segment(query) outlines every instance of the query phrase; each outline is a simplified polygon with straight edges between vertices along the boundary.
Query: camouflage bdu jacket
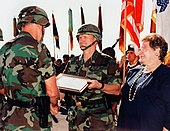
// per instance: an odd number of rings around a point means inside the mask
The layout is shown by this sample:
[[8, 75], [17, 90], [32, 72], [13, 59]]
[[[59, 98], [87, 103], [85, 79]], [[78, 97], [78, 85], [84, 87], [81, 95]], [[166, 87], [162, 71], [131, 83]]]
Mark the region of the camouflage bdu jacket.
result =
[[[26, 102], [30, 102], [33, 97], [38, 96], [45, 96], [46, 94], [44, 81], [53, 75], [55, 75], [55, 69], [54, 69], [50, 54], [48, 50], [44, 44], [38, 42], [29, 34], [25, 32], [21, 32], [17, 37], [3, 46], [0, 51], [0, 89], [5, 88], [5, 95], [12, 99]], [[40, 130], [39, 119], [34, 110], [27, 108], [21, 108], [16, 106], [12, 106], [7, 103], [5, 103], [0, 114], [0, 129], [2, 130], [6, 129], [13, 130]], [[49, 116], [49, 121], [51, 124], [51, 120]], [[48, 130], [50, 129], [45, 129]]]
[[[88, 88], [80, 94], [70, 94], [71, 98], [70, 104], [71, 103], [73, 104], [72, 105], [69, 110], [67, 119], [69, 123], [69, 128], [71, 131], [73, 130], [77, 131], [82, 130], [92, 130], [96, 131], [99, 130], [101, 131], [114, 130], [113, 116], [112, 113], [111, 106], [109, 106], [105, 96], [106, 96], [106, 94], [100, 90], [96, 89], [90, 90]], [[119, 83], [121, 82], [120, 78], [120, 74], [118, 70], [116, 62], [112, 58], [100, 53], [96, 50], [93, 55], [85, 64], [81, 55], [76, 57], [71, 61], [67, 65], [65, 73], [74, 75], [81, 76], [92, 79], [98, 80], [99, 82], [103, 82], [107, 84], [115, 83]]]

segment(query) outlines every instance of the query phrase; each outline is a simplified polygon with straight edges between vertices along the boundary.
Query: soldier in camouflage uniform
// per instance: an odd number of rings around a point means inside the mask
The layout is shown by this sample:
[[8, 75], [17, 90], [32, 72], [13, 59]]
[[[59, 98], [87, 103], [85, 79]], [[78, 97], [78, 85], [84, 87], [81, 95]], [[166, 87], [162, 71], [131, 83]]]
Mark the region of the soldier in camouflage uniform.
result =
[[[50, 130], [51, 124], [52, 124], [50, 115], [47, 114], [47, 127], [44, 128], [40, 127], [40, 123], [44, 125], [44, 121], [40, 121], [40, 112], [46, 110], [50, 112], [54, 115], [56, 115], [58, 111], [58, 107], [59, 91], [56, 84], [55, 68], [54, 67], [51, 58], [50, 53], [46, 46], [42, 42], [43, 37], [45, 28], [50, 25], [46, 12], [42, 9], [36, 6], [29, 6], [21, 10], [18, 18], [18, 22], [17, 27], [21, 30], [18, 36], [4, 45], [0, 51], [0, 89], [4, 90], [4, 94], [6, 102], [2, 109], [0, 116], [0, 130], [37, 130]], [[38, 110], [34, 107], [33, 102], [35, 104], [41, 98], [48, 98], [49, 102], [44, 105], [43, 110]], [[36, 102], [31, 100], [35, 100], [36, 97]], [[49, 107], [49, 110], [46, 108]]]
[[66, 74], [68, 74], [90, 78], [86, 81], [90, 84], [81, 94], [70, 93], [71, 99], [70, 103], [72, 104], [69, 109], [67, 119], [69, 123], [69, 130], [72, 131], [114, 131], [114, 124], [111, 106], [113, 104], [108, 102], [108, 96], [115, 95], [120, 95], [120, 74], [117, 69], [117, 64], [112, 58], [107, 55], [101, 53], [96, 50], [96, 46], [102, 39], [101, 33], [99, 29], [94, 25], [90, 24], [86, 24], [78, 29], [77, 37], [80, 47], [83, 52], [83, 54], [74, 58], [68, 64], [66, 68]]

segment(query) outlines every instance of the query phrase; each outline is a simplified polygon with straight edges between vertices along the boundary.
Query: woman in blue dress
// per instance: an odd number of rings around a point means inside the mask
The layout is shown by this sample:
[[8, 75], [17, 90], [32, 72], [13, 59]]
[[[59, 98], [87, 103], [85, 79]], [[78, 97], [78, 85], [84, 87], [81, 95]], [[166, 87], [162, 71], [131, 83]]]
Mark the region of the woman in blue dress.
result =
[[142, 39], [142, 43], [141, 48], [139, 52], [140, 61], [144, 66], [140, 68], [136, 68], [129, 71], [126, 78], [126, 82], [122, 89], [122, 100], [119, 113], [118, 124], [118, 131], [155, 131], [170, 130], [170, 68], [162, 64], [166, 55], [168, 49], [168, 45], [164, 38], [157, 34], [150, 34]]

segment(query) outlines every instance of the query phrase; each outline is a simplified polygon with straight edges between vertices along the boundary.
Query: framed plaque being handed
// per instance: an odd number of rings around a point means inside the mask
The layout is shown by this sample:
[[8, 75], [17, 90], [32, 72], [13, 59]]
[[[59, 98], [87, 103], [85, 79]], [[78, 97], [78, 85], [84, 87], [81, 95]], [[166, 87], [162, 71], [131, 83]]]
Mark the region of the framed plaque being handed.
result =
[[75, 92], [81, 93], [89, 84], [87, 82], [87, 78], [79, 76], [71, 75], [61, 73], [56, 77], [57, 85], [58, 86], [60, 90], [65, 90]]

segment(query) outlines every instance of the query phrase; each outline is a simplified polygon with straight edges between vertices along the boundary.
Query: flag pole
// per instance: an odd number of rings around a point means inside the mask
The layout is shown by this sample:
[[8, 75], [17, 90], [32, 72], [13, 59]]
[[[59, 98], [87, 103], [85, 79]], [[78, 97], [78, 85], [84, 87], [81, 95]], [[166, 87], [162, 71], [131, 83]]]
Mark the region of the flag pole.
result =
[[[127, 9], [126, 11], [127, 4], [127, 0], [125, 0], [125, 4], [124, 15], [124, 55], [126, 55], [126, 27], [127, 13]], [[126, 69], [126, 63], [124, 63], [123, 66], [123, 72], [122, 85], [123, 86], [125, 82], [126, 72], [125, 67]]]
[[16, 19], [17, 18], [13, 17], [13, 36], [15, 37], [19, 34], [19, 30], [17, 28], [17, 24]]

